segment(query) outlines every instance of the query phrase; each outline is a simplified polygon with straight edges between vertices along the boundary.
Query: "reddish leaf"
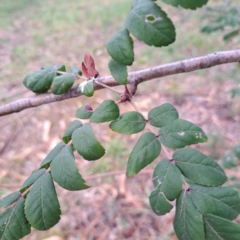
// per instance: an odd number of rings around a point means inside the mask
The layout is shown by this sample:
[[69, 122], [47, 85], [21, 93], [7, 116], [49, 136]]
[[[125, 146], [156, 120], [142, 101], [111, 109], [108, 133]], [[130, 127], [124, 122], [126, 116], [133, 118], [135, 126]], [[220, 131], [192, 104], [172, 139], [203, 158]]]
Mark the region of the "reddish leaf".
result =
[[88, 78], [95, 77], [95, 78], [100, 74], [96, 71], [94, 61], [92, 57], [87, 53], [85, 53], [84, 60], [84, 62], [82, 64], [82, 71], [84, 75]]

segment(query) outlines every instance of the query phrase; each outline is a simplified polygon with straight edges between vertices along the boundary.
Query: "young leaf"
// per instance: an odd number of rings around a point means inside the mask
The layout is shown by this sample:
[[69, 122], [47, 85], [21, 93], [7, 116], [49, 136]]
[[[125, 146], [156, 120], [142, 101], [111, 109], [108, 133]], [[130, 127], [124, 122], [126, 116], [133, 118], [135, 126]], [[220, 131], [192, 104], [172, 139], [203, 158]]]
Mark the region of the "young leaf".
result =
[[93, 96], [94, 93], [94, 89], [93, 80], [90, 80], [83, 82], [79, 85], [79, 89], [82, 93], [84, 95], [88, 97], [89, 97]]
[[82, 72], [79, 68], [75, 66], [71, 66], [71, 72], [75, 75], [80, 75], [81, 77], [82, 73]]
[[176, 166], [179, 168], [184, 176], [189, 179], [195, 183], [202, 185], [209, 186], [219, 186], [226, 182], [227, 178], [223, 170], [222, 169], [214, 160], [207, 156], [194, 149], [188, 148], [183, 148], [185, 149], [180, 149], [176, 151], [173, 155], [173, 158], [175, 161]]
[[193, 0], [195, 1], [191, 0], [163, 0], [165, 3], [170, 4], [177, 7], [180, 6], [187, 9], [193, 9], [193, 10], [197, 8], [201, 7], [207, 3], [209, 1], [207, 0]]
[[52, 86], [51, 88], [51, 92], [56, 95], [58, 95], [62, 94], [66, 92], [73, 86], [75, 79], [76, 78], [74, 74], [68, 73], [66, 73], [59, 76], [56, 76], [53, 80]]
[[90, 118], [90, 121], [96, 123], [108, 122], [117, 119], [119, 116], [119, 108], [117, 104], [113, 101], [111, 100], [104, 100], [96, 109], [93, 113]]
[[42, 176], [42, 175], [45, 171], [45, 169], [40, 169], [33, 171], [31, 175], [27, 178], [23, 184], [20, 189], [21, 194], [22, 193], [32, 185], [38, 178]]
[[71, 146], [66, 145], [61, 151], [54, 159], [51, 163], [50, 167], [51, 169], [51, 173], [54, 180], [55, 181], [62, 187], [70, 191], [81, 190], [88, 188], [88, 187], [80, 174], [79, 175], [78, 169], [76, 164]]
[[159, 155], [161, 150], [161, 146], [159, 141], [154, 133], [148, 132], [142, 135], [134, 147], [130, 155], [128, 160], [127, 171], [126, 175], [129, 177], [139, 172], [145, 167], [156, 159]]
[[14, 192], [1, 199], [0, 200], [0, 208], [4, 208], [8, 206], [9, 206], [15, 202], [19, 199], [20, 193], [21, 192], [18, 191]]
[[116, 61], [121, 64], [126, 66], [127, 65], [132, 65], [132, 64], [134, 60], [133, 41], [129, 34], [129, 31], [125, 28], [119, 31], [106, 43], [106, 47], [109, 55]]
[[81, 107], [77, 109], [75, 116], [78, 118], [83, 119], [90, 119], [91, 115], [93, 114], [93, 110], [91, 106], [90, 107], [89, 103], [84, 104], [82, 107]]
[[29, 234], [31, 230], [31, 226], [30, 225], [26, 219], [24, 212], [24, 200], [21, 196], [14, 205], [13, 207], [9, 208], [3, 212], [0, 216], [0, 239], [3, 240], [17, 240]]
[[159, 185], [151, 194], [149, 198], [150, 205], [152, 209], [156, 215], [164, 215], [169, 212], [170, 212], [173, 207], [166, 199], [164, 195], [161, 190], [161, 186]]
[[211, 214], [215, 215], [232, 220], [236, 218], [240, 212], [240, 199], [237, 191], [230, 187], [206, 187], [198, 185], [191, 185], [190, 189], [191, 189], [189, 195], [192, 200], [192, 201], [197, 208], [203, 215], [207, 214]]
[[226, 219], [210, 214], [207, 214], [203, 216], [203, 219], [205, 224], [206, 240], [239, 240], [240, 232], [240, 225], [234, 222], [232, 222]]
[[159, 192], [163, 192], [163, 193], [166, 197], [168, 200], [173, 201], [178, 196], [182, 189], [182, 177], [181, 173], [177, 167], [171, 162], [167, 159], [164, 159], [160, 162], [159, 162], [154, 171], [152, 177], [154, 186], [159, 188]]
[[88, 124], [84, 124], [81, 128], [77, 129], [73, 132], [72, 139], [72, 140], [74, 147], [77, 151], [84, 159], [89, 160], [96, 160], [100, 158], [105, 154], [105, 150], [96, 138], [92, 129], [90, 125]]
[[41, 177], [36, 180], [27, 196], [25, 206], [25, 212], [27, 219], [32, 226], [33, 227], [38, 230], [46, 230], [57, 224], [60, 219], [60, 215], [61, 213], [59, 204], [55, 189], [51, 175], [46, 171]]
[[87, 78], [95, 78], [100, 74], [96, 71], [95, 66], [94, 59], [92, 58], [90, 54], [86, 53], [85, 52], [84, 61], [83, 63], [82, 61], [82, 70], [84, 74]]
[[207, 137], [201, 128], [192, 123], [185, 120], [179, 119], [177, 119], [168, 124], [164, 126], [159, 130], [160, 138], [161, 143], [170, 148], [182, 148], [189, 145], [198, 143], [202, 143], [207, 141]]
[[151, 125], [157, 127], [162, 127], [175, 120], [178, 119], [179, 116], [177, 111], [175, 107], [172, 105], [168, 103], [166, 103], [158, 107], [156, 107], [150, 110], [148, 114], [148, 119]]
[[50, 88], [52, 84], [53, 80], [56, 75], [56, 70], [53, 66], [49, 66], [49, 67], [44, 68], [36, 72], [29, 74], [24, 78], [23, 83], [27, 88], [36, 93], [43, 93], [47, 92]]
[[135, 37], [144, 42], [148, 45], [158, 47], [166, 46], [174, 42], [176, 37], [175, 28], [171, 21], [167, 16], [165, 12], [162, 11], [160, 7], [151, 1], [137, 1], [131, 10], [126, 20], [125, 24], [127, 28]]
[[177, 199], [176, 208], [176, 214], [174, 220], [174, 226], [175, 232], [179, 240], [188, 240], [186, 239], [193, 240], [198, 239], [200, 240], [205, 239], [204, 226], [204, 225], [201, 213], [197, 210], [195, 206], [192, 202], [190, 197], [188, 196], [188, 192], [185, 192], [183, 189], [180, 195]]
[[111, 74], [116, 81], [120, 84], [122, 85], [126, 85], [128, 76], [127, 69], [128, 68], [124, 65], [112, 59], [109, 62], [108, 66], [110, 70]]
[[63, 142], [61, 142], [55, 146], [45, 158], [42, 163], [41, 162], [40, 168], [48, 168], [49, 166], [49, 165], [54, 158], [58, 155], [61, 150], [65, 145], [65, 143]]
[[113, 131], [125, 134], [130, 134], [137, 133], [141, 131], [145, 128], [146, 124], [146, 120], [144, 118], [140, 113], [136, 112], [128, 112], [121, 115], [120, 115], [118, 119], [111, 122], [109, 126]]
[[74, 120], [66, 130], [64, 134], [63, 135], [62, 139], [65, 144], [66, 144], [71, 140], [72, 134], [74, 131], [76, 129], [82, 126], [82, 122], [78, 120]]

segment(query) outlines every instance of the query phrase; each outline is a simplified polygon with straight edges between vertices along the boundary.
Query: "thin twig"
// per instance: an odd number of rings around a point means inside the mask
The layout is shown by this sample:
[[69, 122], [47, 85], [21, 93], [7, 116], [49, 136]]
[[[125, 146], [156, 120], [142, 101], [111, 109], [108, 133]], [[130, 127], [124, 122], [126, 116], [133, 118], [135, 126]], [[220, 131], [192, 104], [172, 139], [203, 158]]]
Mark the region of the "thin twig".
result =
[[130, 102], [130, 103], [137, 112], [140, 112], [138, 108], [132, 99], [128, 101]]
[[[166, 64], [146, 69], [139, 71], [129, 73], [127, 83], [136, 86], [141, 83], [147, 81], [154, 79], [176, 74], [190, 72], [201, 69], [208, 68], [218, 65], [223, 64], [236, 62], [240, 62], [240, 49], [235, 50], [217, 52], [213, 53], [203, 56], [189, 59]], [[21, 99], [0, 107], [0, 116], [2, 116], [16, 112], [18, 112], [28, 108], [36, 107], [41, 105], [63, 100], [77, 97], [83, 95], [78, 89], [78, 85], [74, 85], [68, 92], [61, 95], [53, 95], [52, 93], [42, 94], [35, 96], [23, 99]], [[110, 86], [115, 86], [120, 85], [110, 76], [105, 77], [99, 77], [98, 80], [102, 84]], [[94, 89], [97, 90], [104, 88], [97, 83]]]
[[111, 87], [110, 87], [107, 85], [100, 82], [96, 80], [95, 79], [95, 83], [100, 85], [101, 86], [105, 88], [107, 88], [116, 93], [120, 95], [122, 93], [116, 90]]
[[171, 155], [164, 145], [162, 143], [161, 146], [168, 159], [171, 159]]

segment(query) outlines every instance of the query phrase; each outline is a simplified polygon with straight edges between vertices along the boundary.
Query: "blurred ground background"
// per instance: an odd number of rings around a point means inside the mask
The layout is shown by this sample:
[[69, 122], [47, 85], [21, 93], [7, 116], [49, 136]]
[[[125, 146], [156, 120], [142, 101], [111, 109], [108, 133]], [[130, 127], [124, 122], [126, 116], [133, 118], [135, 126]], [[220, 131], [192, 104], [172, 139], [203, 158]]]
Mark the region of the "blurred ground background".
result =
[[[109, 59], [104, 44], [123, 24], [133, 0], [74, 1], [56, 0], [30, 0], [12, 1], [2, 0], [0, 4], [0, 104], [3, 105], [17, 99], [34, 95], [22, 86], [22, 80], [27, 74], [47, 65], [63, 64], [80, 66], [85, 52], [89, 52], [94, 57], [97, 69], [102, 76], [109, 75], [108, 64]], [[80, 240], [111, 239], [130, 239], [149, 240], [162, 239], [167, 240], [176, 239], [172, 225], [174, 211], [162, 217], [156, 217], [149, 207], [148, 197], [153, 187], [151, 180], [152, 168], [163, 158], [164, 154], [137, 176], [126, 180], [124, 172], [130, 150], [140, 135], [123, 136], [109, 130], [107, 124], [100, 125], [92, 124], [96, 134], [108, 152], [100, 161], [88, 162], [77, 156], [77, 162], [81, 174], [92, 187], [87, 190], [79, 192], [68, 192], [56, 186], [61, 205], [62, 217], [59, 223], [49, 231], [41, 232], [33, 229], [30, 235], [26, 236], [24, 240], [39, 240], [54, 236], [54, 239]], [[240, 109], [239, 98], [232, 99], [228, 92], [240, 82], [239, 69], [236, 64], [228, 64], [209, 69], [157, 79], [140, 85], [134, 99], [137, 106], [144, 115], [152, 108], [166, 102], [173, 104], [179, 111], [180, 117], [191, 121], [201, 126], [210, 138], [208, 142], [197, 147], [217, 161], [240, 141]], [[0, 196], [4, 196], [18, 189], [24, 181], [39, 165], [46, 155], [59, 141], [65, 129], [74, 118], [76, 109], [89, 101], [94, 108], [107, 97], [115, 100], [116, 96], [107, 89], [95, 93], [93, 98], [83, 97], [45, 105], [0, 118]], [[169, 47], [158, 49], [147, 46], [135, 40], [135, 61], [130, 70], [139, 70], [148, 67], [207, 54], [212, 52], [239, 48], [239, 37], [228, 43], [223, 42], [221, 33], [206, 35], [202, 34], [199, 29], [204, 22], [204, 8], [197, 11], [190, 11], [174, 8], [161, 3], [161, 5], [171, 18], [177, 29], [177, 41]], [[239, 172], [235, 169], [226, 171], [231, 179], [240, 180]], [[120, 106], [122, 112], [133, 110], [131, 106], [125, 103]], [[222, 1], [210, 1], [211, 6]]]

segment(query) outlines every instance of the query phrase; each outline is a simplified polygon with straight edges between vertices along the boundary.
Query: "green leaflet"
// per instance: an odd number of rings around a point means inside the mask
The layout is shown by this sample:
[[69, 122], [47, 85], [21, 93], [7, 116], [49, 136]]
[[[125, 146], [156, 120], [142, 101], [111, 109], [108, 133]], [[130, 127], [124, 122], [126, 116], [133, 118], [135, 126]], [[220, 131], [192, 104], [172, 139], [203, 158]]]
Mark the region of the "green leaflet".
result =
[[[57, 71], [66, 72], [66, 66], [64, 65], [55, 65], [57, 66], [53, 66], [55, 67]], [[57, 75], [60, 75], [60, 73], [57, 73]]]
[[66, 73], [59, 76], [56, 76], [53, 80], [52, 86], [51, 88], [51, 92], [54, 94], [59, 95], [64, 93], [68, 91], [73, 85], [76, 78], [74, 74], [68, 73]]
[[239, 240], [240, 232], [240, 225], [234, 222], [232, 222], [226, 219], [210, 214], [205, 214], [203, 217], [204, 222], [205, 224], [206, 240]]
[[43, 93], [47, 92], [50, 88], [52, 84], [53, 80], [56, 75], [56, 69], [52, 66], [50, 66], [42, 69], [36, 72], [28, 74], [25, 78], [24, 77], [23, 83], [28, 89], [36, 93]]
[[78, 118], [83, 119], [89, 119], [93, 113], [92, 107], [91, 107], [89, 103], [84, 104], [82, 107], [81, 107], [77, 109], [75, 116]]
[[148, 45], [158, 47], [166, 46], [174, 42], [176, 37], [175, 28], [171, 21], [167, 16], [165, 12], [163, 12], [159, 6], [149, 0], [150, 1], [137, 1], [131, 10], [126, 20], [125, 25], [127, 28], [135, 37], [144, 42]]
[[94, 92], [94, 88], [93, 81], [95, 80], [90, 79], [92, 80], [90, 80], [83, 82], [79, 85], [79, 89], [82, 93], [84, 95], [88, 97], [89, 97], [93, 96]]
[[61, 142], [55, 146], [45, 158], [42, 163], [41, 162], [40, 168], [48, 168], [49, 166], [49, 165], [54, 158], [58, 155], [61, 150], [65, 145], [65, 143], [63, 142]]
[[117, 119], [119, 116], [119, 108], [117, 104], [113, 101], [111, 100], [104, 100], [96, 109], [93, 113], [90, 118], [90, 121], [96, 123], [108, 122]]
[[71, 72], [76, 75], [80, 75], [81, 76], [82, 75], [82, 71], [76, 66], [71, 66]]
[[116, 61], [121, 64], [126, 65], [132, 65], [132, 64], [134, 60], [133, 41], [129, 34], [129, 31], [125, 28], [119, 31], [106, 43], [106, 47], [109, 55]]
[[146, 120], [144, 118], [140, 113], [136, 112], [128, 112], [121, 115], [120, 115], [118, 119], [111, 122], [109, 126], [113, 131], [125, 134], [131, 134], [136, 133], [141, 131], [145, 128], [146, 124]]
[[174, 120], [178, 119], [179, 116], [177, 111], [175, 107], [172, 105], [168, 103], [165, 103], [158, 107], [156, 107], [150, 110], [148, 114], [148, 119], [151, 125], [157, 127], [162, 127], [166, 125]]
[[40, 230], [46, 230], [57, 224], [60, 219], [60, 215], [61, 213], [59, 204], [55, 189], [51, 175], [46, 171], [43, 175], [36, 180], [27, 196], [25, 206], [25, 213], [28, 221], [35, 229]]
[[74, 130], [82, 126], [82, 122], [78, 120], [74, 120], [66, 130], [62, 137], [63, 142], [66, 144], [70, 141], [72, 137], [72, 132], [73, 134]]
[[235, 156], [240, 160], [240, 145], [236, 145], [234, 149]]
[[88, 188], [88, 187], [85, 183], [78, 171], [77, 164], [76, 166], [75, 160], [71, 146], [66, 145], [54, 159], [51, 163], [50, 167], [51, 169], [51, 173], [54, 180], [55, 181], [62, 187], [70, 191], [81, 190]]
[[196, 208], [191, 199], [188, 195], [188, 193], [183, 190], [182, 191], [180, 195], [177, 199], [176, 208], [176, 212], [174, 220], [174, 229], [177, 236], [179, 240], [201, 240], [205, 239], [204, 226], [202, 215]]
[[178, 196], [182, 189], [182, 177], [181, 173], [177, 167], [168, 159], [163, 159], [163, 160], [159, 162], [157, 166], [156, 166], [152, 177], [155, 188], [159, 186], [159, 191], [164, 193], [164, 194], [168, 200], [173, 201]]
[[31, 230], [31, 226], [30, 225], [27, 221], [24, 212], [24, 198], [20, 197], [13, 207], [9, 208], [3, 212], [0, 216], [0, 239], [3, 240], [17, 240], [29, 234]]
[[229, 169], [237, 166], [237, 160], [233, 152], [231, 152], [227, 154], [221, 159], [221, 165], [224, 169], [225, 168]]
[[232, 220], [236, 218], [240, 212], [240, 199], [237, 191], [230, 187], [206, 187], [198, 185], [191, 185], [190, 189], [191, 189], [189, 195], [192, 200], [199, 211], [203, 214], [211, 214], [215, 215]]
[[124, 65], [112, 59], [109, 62], [108, 66], [110, 70], [111, 74], [116, 81], [120, 84], [122, 85], [126, 85], [128, 76], [127, 67]]
[[177, 7], [178, 6], [180, 6], [187, 9], [193, 9], [193, 10], [197, 8], [201, 7], [207, 3], [209, 1], [207, 0], [193, 0], [195, 1], [191, 0], [163, 0], [165, 3], [170, 4]]
[[176, 166], [179, 168], [184, 176], [189, 179], [195, 183], [207, 186], [219, 186], [226, 182], [227, 178], [224, 172], [220, 166], [212, 159], [194, 149], [188, 148], [183, 148], [185, 149], [180, 149], [176, 151], [173, 155], [173, 158], [175, 161]]
[[105, 154], [105, 150], [96, 138], [92, 129], [90, 125], [88, 124], [84, 124], [81, 128], [77, 129], [73, 132], [72, 139], [72, 140], [74, 147], [77, 151], [84, 159], [89, 160], [96, 160], [100, 158]]
[[18, 200], [20, 196], [20, 192], [19, 191], [15, 191], [17, 192], [14, 192], [1, 199], [0, 200], [0, 208], [4, 208], [9, 206]]
[[159, 155], [161, 150], [161, 146], [159, 141], [154, 133], [148, 132], [142, 135], [134, 147], [130, 155], [128, 160], [127, 171], [126, 175], [129, 177], [139, 172], [145, 167], [156, 159]]
[[164, 195], [161, 191], [161, 186], [159, 185], [151, 194], [149, 198], [150, 204], [150, 205], [152, 209], [156, 215], [164, 215], [169, 212], [170, 212], [173, 207], [166, 199]]
[[198, 143], [202, 143], [207, 141], [207, 137], [201, 128], [194, 124], [185, 120], [179, 119], [177, 119], [168, 124], [164, 126], [159, 130], [160, 138], [161, 143], [170, 148], [181, 148], [190, 145]]
[[23, 184], [20, 189], [21, 194], [22, 193], [34, 183], [45, 171], [45, 169], [39, 169], [34, 171], [33, 171], [31, 175], [27, 178]]

